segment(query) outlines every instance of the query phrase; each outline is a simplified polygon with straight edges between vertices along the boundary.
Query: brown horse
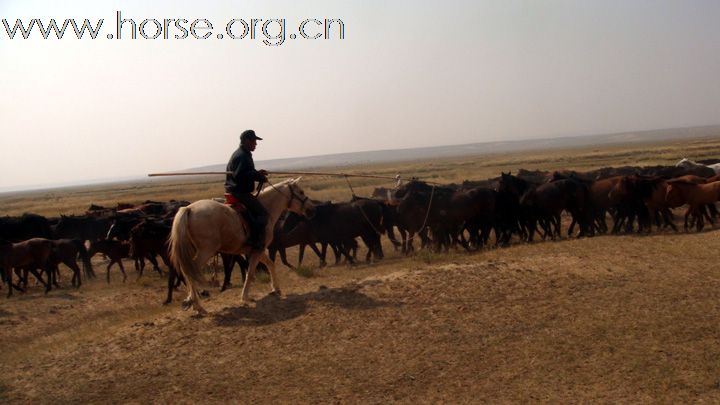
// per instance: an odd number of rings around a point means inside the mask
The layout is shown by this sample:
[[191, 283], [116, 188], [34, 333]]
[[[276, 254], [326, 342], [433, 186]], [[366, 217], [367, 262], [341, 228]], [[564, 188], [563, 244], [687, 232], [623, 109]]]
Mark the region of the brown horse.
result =
[[[267, 266], [270, 276], [272, 288], [271, 294], [281, 295], [274, 269], [274, 264], [266, 254], [266, 250], [252, 250], [246, 243], [249, 237], [245, 221], [229, 206], [213, 200], [200, 200], [180, 209], [174, 219], [170, 236], [170, 257], [175, 269], [182, 274], [189, 289], [188, 297], [183, 301], [183, 307], [187, 309], [191, 306], [199, 314], [207, 313], [199, 302], [199, 292], [201, 287], [207, 284], [202, 271], [208, 260], [212, 258], [216, 253], [245, 254], [249, 255], [249, 267], [241, 296], [241, 303], [247, 302], [251, 283], [254, 279], [257, 265], [260, 261]], [[274, 227], [281, 214], [286, 210], [311, 217], [314, 213], [314, 205], [298, 185], [299, 178], [284, 181], [266, 188], [259, 194], [258, 199], [268, 212], [268, 222], [266, 226], [265, 248], [271, 243]]]
[[667, 182], [668, 186], [666, 196], [666, 200], [671, 207], [678, 207], [684, 204], [689, 205], [685, 215], [685, 229], [687, 232], [688, 226], [688, 218], [691, 213], [695, 215], [697, 231], [701, 231], [704, 225], [703, 217], [706, 216], [709, 222], [714, 225], [713, 221], [705, 212], [704, 207], [709, 204], [713, 204], [720, 199], [720, 182], [716, 182], [704, 184], [697, 184], [682, 180], [672, 180]]
[[53, 270], [54, 275], [53, 280], [57, 287], [56, 276], [58, 272], [58, 266], [61, 262], [73, 271], [73, 275], [71, 283], [76, 288], [80, 287], [81, 283], [81, 272], [76, 260], [78, 256], [81, 258], [86, 277], [93, 278], [95, 277], [90, 258], [82, 240], [78, 239], [57, 239], [59, 240], [51, 240], [53, 247], [49, 261], [49, 268]]
[[0, 270], [8, 287], [8, 299], [12, 294], [13, 287], [19, 291], [25, 292], [22, 288], [12, 282], [13, 268], [19, 268], [26, 269], [34, 274], [38, 279], [42, 280], [41, 276], [36, 272], [37, 268], [48, 273], [48, 281], [46, 285], [46, 293], [50, 291], [51, 287], [52, 271], [49, 267], [49, 261], [53, 248], [53, 244], [51, 240], [40, 238], [33, 238], [28, 240], [16, 243], [0, 242]]
[[618, 201], [611, 199], [610, 192], [623, 177], [624, 176], [615, 176], [594, 181], [589, 189], [590, 207], [592, 214], [592, 220], [598, 231], [605, 234], [608, 230], [606, 219], [608, 210], [617, 205]]
[[664, 220], [664, 225], [677, 230], [672, 220], [672, 214], [665, 199], [667, 185], [665, 180], [660, 177], [651, 177], [639, 175], [622, 176], [607, 196], [618, 204], [615, 230], [619, 230], [620, 225], [627, 220], [628, 229], [632, 228], [633, 218], [637, 216], [640, 231], [651, 232], [651, 216], [655, 218], [657, 226], [661, 227], [660, 218]]
[[126, 281], [127, 277], [122, 261], [125, 258], [130, 258], [130, 244], [127, 242], [123, 242], [116, 240], [103, 239], [97, 241], [91, 242], [88, 254], [91, 257], [98, 253], [102, 253], [108, 257], [110, 261], [106, 269], [106, 275], [107, 283], [110, 284], [110, 269], [113, 264], [117, 263], [123, 275], [123, 283]]

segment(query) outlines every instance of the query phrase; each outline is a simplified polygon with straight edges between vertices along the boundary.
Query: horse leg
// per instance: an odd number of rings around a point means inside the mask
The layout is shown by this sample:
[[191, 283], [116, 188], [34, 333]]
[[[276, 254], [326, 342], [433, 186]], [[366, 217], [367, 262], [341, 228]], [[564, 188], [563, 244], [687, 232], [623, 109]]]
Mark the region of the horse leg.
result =
[[328, 264], [325, 261], [324, 255], [323, 257], [321, 253], [321, 252], [317, 247], [315, 243], [313, 243], [309, 244], [310, 247], [319, 259], [320, 261], [320, 267], [324, 267]]
[[573, 232], [577, 221], [576, 220], [575, 216], [573, 214], [571, 223], [568, 229], [568, 237], [572, 237]]
[[551, 218], [551, 224], [555, 223], [554, 224], [555, 232], [556, 236], [560, 239], [562, 238], [561, 229], [561, 219], [560, 214], [557, 214], [552, 217]]
[[137, 258], [136, 265], [136, 271], [138, 274], [137, 280], [138, 279], [143, 275], [145, 264], [146, 266], [145, 260], [145, 256], [140, 256], [138, 260]]
[[29, 267], [24, 269], [24, 285], [25, 289], [27, 288], [28, 280], [28, 272], [33, 275], [36, 279], [36, 284], [38, 282], [47, 288], [47, 286], [40, 273], [38, 273], [36, 268], [31, 267]]
[[295, 267], [291, 264], [289, 262], [287, 258], [286, 249], [283, 247], [278, 250], [281, 260], [282, 263], [286, 266], [291, 269], [295, 269]]
[[28, 283], [28, 269], [26, 268], [15, 268], [14, 270], [15, 274], [18, 278], [18, 285], [22, 284], [25, 289], [27, 289]]
[[407, 254], [407, 232], [404, 230], [406, 229], [398, 228], [399, 233], [401, 237], [401, 253], [403, 254]]
[[13, 271], [12, 269], [8, 269], [3, 273], [5, 273], [6, 281], [8, 287], [8, 291], [7, 298], [10, 298], [12, 295], [12, 290], [15, 289], [20, 292], [25, 292], [25, 289], [21, 288], [20, 286], [13, 283], [12, 280], [12, 275]]
[[407, 232], [407, 237], [405, 241], [405, 246], [404, 253], [407, 257], [410, 253], [414, 251], [414, 248], [412, 244], [416, 232], [410, 231]]
[[674, 232], [678, 232], [678, 230], [674, 223], [673, 216], [672, 212], [667, 208], [663, 208], [661, 211], [664, 221], [666, 226], [670, 226], [673, 230]]
[[708, 204], [707, 206], [703, 206], [701, 209], [703, 214], [709, 223], [713, 226], [715, 224], [713, 219], [713, 215], [708, 214], [708, 211], [712, 212], [712, 211], [711, 207], [715, 207], [714, 206], [713, 204]]
[[715, 203], [711, 203], [707, 205], [711, 216], [714, 219], [718, 217], [718, 211], [716, 205], [715, 207]]
[[691, 211], [691, 207], [688, 207], [684, 216], [684, 228], [685, 232], [688, 232], [688, 218], [692, 210]]
[[60, 288], [60, 286], [58, 284], [58, 280], [62, 281], [62, 278], [59, 272], [59, 266], [55, 266], [53, 272], [53, 281], [54, 285], [56, 288]]
[[175, 280], [177, 277], [177, 273], [175, 272], [175, 268], [171, 267], [169, 271], [168, 272], [168, 293], [167, 297], [163, 303], [163, 305], [166, 305], [172, 302], [172, 291], [174, 287], [173, 284], [175, 284]]
[[106, 270], [106, 280], [107, 284], [110, 284], [110, 269], [114, 262], [114, 259], [111, 259], [110, 263], [107, 265]]
[[259, 262], [264, 263], [270, 276], [270, 279], [272, 290], [270, 294], [271, 295], [281, 296], [281, 291], [279, 285], [277, 281], [277, 276], [276, 276], [274, 263], [263, 253], [259, 255]]
[[340, 265], [342, 256], [338, 243], [332, 242], [334, 243], [323, 243], [322, 248], [322, 253], [324, 258], [326, 258], [327, 252], [327, 247], [329, 246], [332, 250], [333, 254], [335, 258], [335, 266]]
[[372, 237], [372, 238], [374, 246], [373, 252], [374, 256], [375, 254], [376, 260], [382, 260], [384, 257], [384, 253], [382, 247], [381, 238], [379, 234], [373, 232]]
[[47, 282], [45, 294], [47, 294], [51, 291], [53, 282], [55, 282], [57, 287], [56, 277], [55, 276], [57, 269], [57, 267], [51, 266], [47, 266], [45, 270], [48, 279]]
[[242, 255], [235, 255], [235, 260], [238, 265], [239, 265], [241, 273], [241, 280], [244, 284], [244, 282], [247, 276], [247, 271], [249, 263], [246, 257]]
[[223, 283], [220, 291], [222, 292], [231, 287], [231, 275], [234, 268], [235, 262], [235, 256], [230, 254], [221, 253], [221, 257], [223, 265], [224, 277]]
[[298, 262], [298, 266], [301, 266], [303, 261], [306, 244], [302, 243], [299, 246]]
[[81, 271], [77, 263], [72, 259], [70, 260], [64, 261], [63, 263], [73, 271], [73, 276], [71, 281], [71, 285], [76, 288], [79, 288], [81, 284], [81, 280], [80, 279], [81, 275]]
[[[151, 264], [152, 262], [155, 271], [162, 277], [164, 276], [164, 274], [160, 268], [157, 260], [154, 255], [152, 255]], [[162, 260], [162, 253], [161, 255], [160, 254]]]
[[697, 232], [701, 232], [704, 227], [704, 222], [706, 215], [707, 217], [707, 212], [704, 205], [700, 205], [696, 207], [695, 206], [694, 212], [697, 219], [696, 222], [696, 228]]
[[167, 305], [171, 303], [172, 299], [173, 291], [175, 287], [174, 285], [176, 281], [180, 278], [178, 274], [173, 267], [169, 267], [168, 280], [167, 297], [163, 304], [163, 305]]
[[7, 298], [10, 298], [12, 295], [13, 285], [12, 281], [12, 277], [13, 269], [9, 268], [4, 270], [5, 283], [6, 282], [8, 287], [8, 291]]
[[260, 253], [254, 253], [249, 256], [249, 263], [247, 276], [242, 290], [240, 302], [244, 304], [248, 302], [250, 287], [252, 283], [255, 279], [256, 268], [259, 262]]
[[[187, 298], [183, 302], [183, 309], [187, 309], [191, 307], [195, 310], [198, 315], [205, 315], [207, 312], [200, 303], [200, 292], [198, 289], [199, 286], [194, 285], [194, 283], [188, 283], [189, 291]], [[215, 254], [215, 249], [211, 252], [206, 252], [198, 251], [190, 264], [195, 269], [202, 269], [210, 258], [212, 258]]]
[[127, 278], [127, 275], [124, 269], [123, 262], [122, 264], [122, 259], [118, 259], [117, 262], [121, 271], [123, 275], [123, 283], [125, 283]]
[[357, 260], [357, 253], [359, 249], [356, 241], [353, 237], [353, 239], [349, 239], [348, 241], [342, 243], [346, 252], [347, 252], [348, 258], [353, 265], [356, 264]]

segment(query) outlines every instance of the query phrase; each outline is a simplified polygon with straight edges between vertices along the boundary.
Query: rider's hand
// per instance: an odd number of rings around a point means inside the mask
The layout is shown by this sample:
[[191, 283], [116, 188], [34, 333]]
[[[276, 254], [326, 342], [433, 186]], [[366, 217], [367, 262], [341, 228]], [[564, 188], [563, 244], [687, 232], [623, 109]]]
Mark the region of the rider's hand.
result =
[[264, 177], [265, 181], [267, 181], [268, 172], [266, 170], [262, 169], [257, 172], [263, 177]]

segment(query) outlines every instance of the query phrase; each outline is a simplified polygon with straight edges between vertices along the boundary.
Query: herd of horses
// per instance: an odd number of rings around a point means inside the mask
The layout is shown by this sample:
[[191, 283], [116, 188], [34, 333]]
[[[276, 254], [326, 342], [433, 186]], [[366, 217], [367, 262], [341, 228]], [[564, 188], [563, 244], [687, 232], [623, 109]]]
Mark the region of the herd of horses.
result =
[[[717, 219], [716, 201], [720, 200], [720, 159], [695, 162], [684, 159], [674, 166], [629, 167], [610, 167], [588, 172], [562, 171], [549, 172], [524, 170], [481, 181], [466, 181], [461, 184], [437, 184], [413, 179], [392, 189], [376, 188], [370, 198], [355, 197], [345, 202], [318, 202], [307, 197], [295, 178], [265, 188], [258, 197], [270, 214], [265, 251], [252, 250], [244, 244], [248, 237], [246, 223], [230, 206], [214, 200], [157, 202], [149, 201], [137, 206], [119, 204], [112, 209], [92, 205], [84, 215], [47, 218], [33, 214], [0, 218], [0, 270], [7, 295], [27, 289], [30, 274], [48, 291], [58, 284], [58, 265], [63, 262], [72, 272], [71, 285], [79, 288], [83, 278], [96, 277], [90, 258], [99, 253], [107, 256], [106, 279], [110, 283], [110, 270], [116, 263], [126, 280], [123, 260], [132, 260], [140, 278], [147, 260], [161, 276], [158, 257], [169, 271], [166, 303], [171, 302], [173, 291], [184, 281], [189, 292], [182, 306], [204, 313], [199, 298], [208, 284], [203, 276], [205, 264], [218, 254], [222, 259], [225, 274], [221, 290], [228, 288], [235, 263], [240, 265], [244, 282], [241, 300], [246, 301], [257, 265], [265, 267], [270, 275], [272, 294], [281, 294], [273, 269], [276, 256], [290, 268], [285, 249], [299, 245], [298, 266], [303, 262], [305, 247], [310, 247], [325, 267], [328, 249], [334, 253], [336, 263], [357, 261], [358, 238], [367, 246], [366, 262], [383, 259], [382, 236], [386, 235], [396, 250], [410, 255], [415, 249], [414, 242], [417, 237], [422, 248], [444, 251], [458, 246], [471, 252], [488, 245], [494, 232], [496, 246], [508, 246], [513, 240], [531, 242], [537, 237], [555, 239], [563, 236], [561, 213], [569, 214], [568, 236], [587, 237], [604, 233], [652, 232], [653, 227], [677, 230], [672, 210], [685, 205], [684, 230], [694, 227], [698, 232]], [[79, 257], [83, 266], [82, 272], [76, 261]]]

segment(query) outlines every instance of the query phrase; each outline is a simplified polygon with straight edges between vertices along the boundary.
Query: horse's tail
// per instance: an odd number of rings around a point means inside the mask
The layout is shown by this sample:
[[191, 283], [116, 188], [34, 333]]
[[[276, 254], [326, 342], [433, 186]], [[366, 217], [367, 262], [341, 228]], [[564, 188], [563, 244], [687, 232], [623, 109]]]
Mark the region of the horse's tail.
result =
[[186, 283], [190, 289], [198, 289], [207, 284], [201, 269], [195, 265], [194, 260], [196, 249], [189, 232], [190, 209], [186, 207], [181, 207], [175, 216], [169, 238], [169, 244], [170, 260], [175, 269], [182, 274]]
[[95, 278], [96, 276], [94, 272], [89, 253], [85, 246], [84, 241], [77, 239], [73, 239], [73, 242], [83, 263], [83, 269], [87, 278]]

